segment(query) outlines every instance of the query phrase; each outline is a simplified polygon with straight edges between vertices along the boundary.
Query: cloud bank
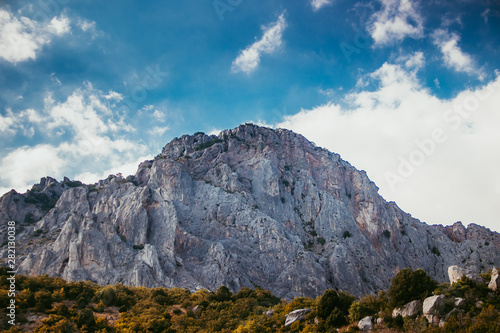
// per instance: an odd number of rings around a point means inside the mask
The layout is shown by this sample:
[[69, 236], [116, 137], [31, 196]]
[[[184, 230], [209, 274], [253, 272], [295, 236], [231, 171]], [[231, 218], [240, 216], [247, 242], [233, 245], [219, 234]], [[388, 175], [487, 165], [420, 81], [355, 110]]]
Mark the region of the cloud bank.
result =
[[134, 173], [139, 161], [144, 160], [149, 151], [144, 144], [129, 139], [130, 134], [136, 130], [127, 123], [126, 116], [115, 112], [113, 105], [123, 97], [115, 92], [104, 93], [92, 87], [91, 83], [85, 83], [82, 87], [77, 89], [63, 101], [55, 101], [51, 95], [45, 98], [43, 111], [29, 109], [14, 114], [11, 110], [4, 116], [0, 116], [0, 137], [5, 142], [17, 135], [37, 137], [38, 144], [16, 148], [4, 155], [0, 162], [0, 180], [5, 187], [1, 189], [3, 193], [13, 188], [23, 192], [42, 177], [51, 176], [60, 179], [67, 175], [76, 174], [75, 178], [87, 182], [92, 182], [105, 177], [111, 173], [122, 172]]
[[41, 24], [28, 18], [23, 16], [17, 17], [5, 9], [0, 8], [0, 58], [13, 64], [29, 60], [35, 60], [38, 54], [44, 45], [50, 44], [53, 38], [62, 36], [70, 32], [70, 21], [66, 16], [62, 15], [52, 18], [47, 24]]
[[[468, 223], [477, 223], [497, 229], [500, 210], [498, 203], [500, 199], [500, 155], [492, 152], [500, 152], [500, 133], [497, 128], [500, 121], [500, 76], [483, 86], [463, 91], [450, 99], [441, 99], [435, 96], [418, 81], [415, 72], [403, 65], [386, 63], [376, 71], [359, 80], [370, 84], [361, 91], [353, 91], [345, 95], [342, 101], [328, 103], [287, 117], [277, 126], [287, 128], [302, 134], [319, 145], [338, 153], [357, 168], [366, 170], [369, 176], [380, 188], [380, 192], [386, 199], [396, 201], [405, 211], [410, 212], [423, 221], [433, 224], [450, 224], [458, 220]], [[418, 56], [411, 63], [419, 63], [423, 60]]]

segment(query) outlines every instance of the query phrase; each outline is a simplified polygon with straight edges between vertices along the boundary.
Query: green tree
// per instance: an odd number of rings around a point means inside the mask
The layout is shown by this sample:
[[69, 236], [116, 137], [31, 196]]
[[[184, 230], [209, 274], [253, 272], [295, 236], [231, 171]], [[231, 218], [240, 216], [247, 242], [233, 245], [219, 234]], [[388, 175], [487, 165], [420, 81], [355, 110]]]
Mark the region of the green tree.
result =
[[317, 310], [318, 317], [325, 320], [326, 325], [330, 327], [338, 327], [343, 325], [347, 323], [347, 316], [349, 312], [349, 309], [353, 302], [356, 300], [354, 296], [347, 294], [349, 293], [339, 292], [331, 289], [327, 289], [324, 293], [319, 302]]
[[437, 287], [437, 282], [432, 279], [423, 269], [418, 269], [414, 271], [410, 268], [405, 268], [398, 272], [391, 282], [391, 285], [389, 289], [389, 295], [392, 307], [402, 306], [414, 300], [423, 300], [433, 292]]

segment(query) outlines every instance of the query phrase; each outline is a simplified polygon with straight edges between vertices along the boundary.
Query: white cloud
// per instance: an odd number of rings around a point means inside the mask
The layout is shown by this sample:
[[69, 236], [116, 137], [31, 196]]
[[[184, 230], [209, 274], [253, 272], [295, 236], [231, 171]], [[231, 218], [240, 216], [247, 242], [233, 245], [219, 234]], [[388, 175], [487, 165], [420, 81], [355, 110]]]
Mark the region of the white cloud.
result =
[[416, 10], [414, 4], [409, 0], [379, 0], [382, 5], [382, 9], [373, 15], [369, 24], [369, 30], [375, 42], [375, 45], [389, 45], [407, 38], [405, 37], [419, 38], [423, 36], [423, 21], [420, 15]]
[[45, 105], [42, 111], [30, 109], [19, 112], [15, 114], [8, 109], [5, 116], [0, 116], [0, 137], [4, 138], [18, 134], [28, 136], [30, 130], [32, 135], [36, 132], [41, 139], [39, 143], [32, 146], [20, 147], [12, 151], [5, 152], [0, 160], [0, 188], [14, 188], [19, 191], [23, 191], [30, 187], [42, 177], [51, 176], [60, 179], [64, 176], [86, 175], [87, 179], [92, 175], [101, 174], [100, 170], [114, 170], [137, 161], [139, 156], [144, 156], [148, 151], [147, 147], [140, 143], [129, 139], [129, 133], [134, 131], [122, 114], [115, 113], [110, 107], [108, 101], [110, 93], [106, 94], [92, 87], [91, 83], [86, 83], [81, 88], [77, 89], [63, 101], [55, 101], [50, 94], [45, 99]]
[[43, 46], [50, 43], [55, 36], [62, 36], [70, 31], [70, 22], [68, 18], [63, 15], [54, 18], [48, 23], [44, 25], [25, 17], [21, 16], [17, 17], [7, 10], [0, 8], [0, 58], [14, 64], [31, 59], [32, 60], [36, 59], [37, 54]]
[[7, 107], [5, 116], [0, 115], [0, 138], [5, 139], [16, 134], [17, 133], [21, 133], [28, 137], [32, 137], [35, 133], [34, 129], [29, 122], [25, 122], [25, 120], [33, 119], [37, 119], [33, 114], [33, 110], [29, 109], [21, 112], [17, 114], [13, 113], [11, 109]]
[[[65, 163], [64, 159], [59, 155], [57, 150], [51, 145], [41, 144], [34, 147], [21, 147], [9, 154], [1, 160], [0, 169], [2, 173], [0, 177], [3, 181], [2, 183], [8, 183], [10, 188], [15, 188], [23, 190], [29, 187], [27, 180], [31, 180], [32, 185], [43, 176], [60, 174]], [[35, 177], [31, 175], [40, 175]]]
[[157, 110], [155, 110], [152, 114], [153, 117], [156, 121], [161, 122], [165, 122], [165, 118], [166, 116], [164, 112]]
[[290, 129], [302, 134], [319, 145], [338, 153], [357, 168], [366, 170], [369, 176], [380, 188], [380, 192], [386, 199], [396, 201], [402, 209], [429, 223], [450, 224], [458, 220], [482, 224], [499, 231], [498, 225], [500, 193], [496, 181], [500, 165], [500, 132], [496, 129], [500, 119], [500, 76], [486, 85], [470, 90], [466, 90], [449, 100], [441, 99], [431, 94], [429, 90], [422, 86], [413, 72], [400, 65], [386, 64], [364, 79], [375, 80], [378, 84], [376, 89], [351, 92], [346, 95], [342, 104], [330, 103], [287, 117], [278, 126]]
[[110, 168], [105, 171], [101, 172], [84, 172], [75, 176], [74, 179], [78, 180], [86, 184], [91, 184], [96, 182], [99, 180], [106, 179], [110, 175], [115, 175], [121, 173], [125, 178], [129, 175], [134, 175], [137, 170], [139, 164], [144, 161], [153, 159], [155, 157], [152, 155], [145, 155], [136, 159], [124, 164]]
[[413, 54], [399, 57], [398, 60], [399, 62], [404, 63], [404, 65], [407, 69], [412, 70], [417, 70], [422, 69], [425, 65], [425, 58], [423, 52], [418, 51]]
[[47, 32], [51, 33], [58, 36], [62, 36], [70, 31], [70, 22], [68, 18], [64, 16], [60, 16], [62, 17], [54, 17], [49, 23], [46, 28]]
[[216, 128], [212, 128], [213, 129], [208, 132], [208, 135], [214, 135], [218, 136], [222, 131], [222, 130]]
[[155, 126], [149, 131], [150, 135], [156, 137], [160, 137], [164, 135], [169, 129], [169, 127], [167, 126]]
[[312, 6], [314, 11], [317, 11], [325, 6], [330, 5], [332, 4], [332, 0], [312, 0], [311, 3]]
[[119, 102], [122, 100], [123, 100], [123, 95], [117, 92], [110, 90], [107, 95], [102, 96], [107, 100], [113, 100]]
[[94, 21], [90, 21], [79, 19], [78, 24], [78, 25], [84, 32], [91, 31], [95, 31], [96, 27], [96, 22]]
[[447, 30], [439, 29], [433, 33], [433, 42], [440, 50], [443, 55], [443, 60], [445, 65], [459, 72], [464, 72], [470, 74], [476, 74], [482, 76], [481, 72], [477, 69], [471, 56], [463, 52], [458, 45], [460, 38], [457, 34], [448, 32]]
[[98, 37], [101, 33], [97, 30], [96, 23], [95, 21], [90, 21], [83, 19], [79, 18], [77, 24], [78, 27], [84, 32], [90, 34], [93, 40], [94, 39]]
[[261, 54], [270, 54], [276, 51], [282, 44], [282, 36], [283, 32], [286, 27], [286, 23], [283, 12], [276, 22], [267, 27], [263, 27], [263, 37], [245, 49], [241, 51], [237, 58], [233, 61], [232, 68], [232, 73], [243, 72], [248, 74], [256, 70], [260, 62]]

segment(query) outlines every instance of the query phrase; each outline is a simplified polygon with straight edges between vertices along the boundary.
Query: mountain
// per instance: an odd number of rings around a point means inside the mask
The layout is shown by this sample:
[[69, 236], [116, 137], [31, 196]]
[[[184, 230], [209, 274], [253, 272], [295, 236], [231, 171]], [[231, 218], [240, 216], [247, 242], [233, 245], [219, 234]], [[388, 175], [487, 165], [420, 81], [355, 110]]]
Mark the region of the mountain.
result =
[[1, 257], [5, 265], [7, 255], [7, 221], [17, 221], [17, 260], [20, 274], [60, 276], [68, 280], [90, 280], [104, 285], [119, 283], [137, 286], [156, 286], [215, 289], [224, 284], [235, 292], [242, 287], [260, 286], [283, 298], [320, 295], [327, 288], [346, 290], [357, 296], [388, 288], [391, 279], [400, 268], [422, 268], [440, 282], [446, 281], [448, 266], [459, 265], [467, 274], [475, 275], [493, 266], [500, 266], [500, 234], [476, 225], [431, 226], [414, 219], [392, 202], [387, 202], [379, 195], [377, 186], [369, 180], [365, 172], [356, 169], [338, 155], [316, 146], [302, 136], [283, 129], [276, 130], [246, 124], [212, 137], [201, 133], [173, 139], [154, 160], [141, 162], [135, 175], [124, 178], [120, 175], [111, 176], [90, 186], [66, 178], [61, 182], [46, 177], [25, 194], [10, 191], [0, 199], [0, 231], [3, 238]]

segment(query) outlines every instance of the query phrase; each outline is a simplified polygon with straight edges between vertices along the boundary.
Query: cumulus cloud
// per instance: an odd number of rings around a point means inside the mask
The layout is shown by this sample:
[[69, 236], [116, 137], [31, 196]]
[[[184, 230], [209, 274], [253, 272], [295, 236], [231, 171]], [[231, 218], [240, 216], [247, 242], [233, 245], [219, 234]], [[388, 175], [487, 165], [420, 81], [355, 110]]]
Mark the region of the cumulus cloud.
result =
[[111, 92], [106, 94], [99, 90], [92, 87], [91, 83], [85, 83], [81, 88], [77, 89], [63, 101], [56, 101], [50, 94], [45, 100], [43, 110], [28, 109], [15, 114], [9, 109], [5, 116], [0, 116], [0, 138], [6, 139], [15, 135], [27, 135], [25, 130], [30, 129], [40, 137], [39, 143], [29, 146], [24, 146], [4, 153], [0, 161], [0, 188], [14, 188], [22, 192], [43, 177], [50, 176], [61, 179], [63, 176], [86, 175], [85, 180], [89, 180], [91, 175], [100, 175], [100, 170], [113, 170], [137, 161], [138, 157], [146, 155], [148, 151], [147, 147], [141, 143], [129, 139], [130, 135], [135, 129], [129, 125], [124, 115], [116, 113], [109, 105], [109, 96], [114, 95], [115, 100], [118, 96]]
[[442, 54], [445, 65], [459, 72], [464, 72], [470, 74], [477, 74], [481, 76], [481, 72], [477, 69], [471, 56], [463, 52], [458, 45], [460, 38], [457, 34], [448, 32], [447, 30], [439, 29], [434, 32], [432, 36], [434, 44], [439, 48]]
[[414, 4], [409, 0], [378, 0], [381, 2], [382, 6], [381, 10], [373, 15], [369, 24], [369, 31], [377, 46], [389, 45], [402, 40], [407, 37], [418, 38], [423, 37], [423, 22], [422, 18], [415, 8]]
[[243, 72], [248, 74], [256, 70], [260, 62], [262, 54], [270, 54], [276, 51], [282, 44], [282, 34], [287, 25], [283, 12], [276, 22], [266, 27], [262, 28], [264, 32], [262, 38], [240, 52], [237, 58], [233, 61], [232, 68], [232, 73]]
[[385, 63], [381, 68], [365, 77], [371, 84], [361, 90], [348, 92], [340, 103], [331, 102], [287, 117], [278, 126], [299, 132], [317, 144], [338, 153], [357, 168], [366, 170], [369, 176], [380, 188], [380, 192], [386, 199], [396, 201], [404, 210], [429, 223], [449, 224], [461, 219], [465, 223], [478, 223], [498, 230], [499, 203], [498, 171], [500, 167], [500, 133], [496, 128], [500, 120], [500, 76], [486, 85], [463, 91], [450, 99], [441, 99], [435, 96], [419, 82], [414, 72], [402, 65]]
[[24, 61], [36, 59], [37, 55], [43, 46], [50, 43], [54, 37], [58, 37], [62, 36], [70, 31], [70, 20], [63, 15], [54, 18], [45, 24], [41, 24], [26, 17], [22, 16], [18, 17], [5, 9], [0, 8], [0, 58], [11, 63], [16, 64]]
[[332, 4], [332, 0], [312, 0], [311, 3], [312, 6], [314, 11], [318, 11], [319, 10], [325, 6]]

